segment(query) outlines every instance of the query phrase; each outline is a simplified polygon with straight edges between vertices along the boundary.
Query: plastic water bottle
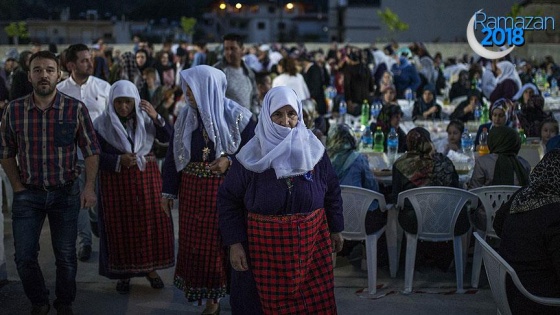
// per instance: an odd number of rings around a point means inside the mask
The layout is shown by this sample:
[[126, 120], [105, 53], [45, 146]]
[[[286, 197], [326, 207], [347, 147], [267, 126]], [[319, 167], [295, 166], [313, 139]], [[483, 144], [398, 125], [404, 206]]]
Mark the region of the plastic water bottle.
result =
[[461, 145], [463, 153], [469, 156], [471, 156], [473, 151], [473, 140], [471, 135], [466, 126], [465, 128], [461, 138]]
[[373, 151], [376, 152], [384, 152], [384, 135], [380, 126], [377, 126], [376, 131], [374, 135], [374, 144]]
[[369, 127], [366, 127], [365, 131], [362, 137], [362, 149], [366, 149], [374, 147], [373, 146], [373, 138], [371, 130]]
[[551, 95], [554, 97], [558, 96], [558, 83], [556, 78], [552, 78], [551, 83]]
[[389, 160], [391, 164], [392, 165], [396, 159], [396, 158], [398, 152], [398, 148], [399, 144], [398, 135], [394, 127], [392, 127], [387, 137], [387, 149]]
[[409, 103], [410, 104], [412, 102], [413, 98], [413, 94], [411, 89], [409, 88], [405, 90], [405, 98]]
[[380, 112], [381, 108], [382, 105], [378, 102], [374, 102], [371, 106], [370, 112], [371, 118], [371, 120], [376, 121], [377, 118]]
[[370, 106], [367, 100], [368, 99], [364, 99], [362, 104], [361, 111], [361, 124], [364, 126], [368, 126], [369, 117], [370, 113]]
[[488, 137], [488, 132], [487, 128], [483, 128], [483, 130], [480, 136], [479, 143], [479, 148], [478, 150], [479, 156], [482, 156], [490, 153], [489, 148], [487, 143]]
[[475, 106], [474, 113], [475, 121], [479, 122], [482, 114], [481, 112], [481, 108], [480, 104], [478, 104]]
[[524, 129], [522, 128], [518, 128], [518, 133], [521, 140], [521, 144], [526, 144], [527, 140], [525, 133], [524, 134]]
[[345, 118], [347, 111], [347, 105], [345, 101], [345, 99], [342, 99], [339, 106], [339, 123], [345, 123]]

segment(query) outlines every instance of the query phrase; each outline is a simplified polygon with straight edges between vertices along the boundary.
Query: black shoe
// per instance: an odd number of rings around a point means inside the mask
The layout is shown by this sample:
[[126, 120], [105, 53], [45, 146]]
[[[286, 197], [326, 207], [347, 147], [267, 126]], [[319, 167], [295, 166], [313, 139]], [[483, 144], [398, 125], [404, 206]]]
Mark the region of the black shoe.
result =
[[85, 245], [81, 247], [78, 252], [78, 259], [83, 262], [87, 261], [90, 259], [92, 250], [91, 245]]
[[130, 279], [119, 279], [117, 283], [116, 290], [121, 294], [128, 294], [130, 291]]
[[62, 304], [60, 304], [55, 307], [58, 315], [72, 315], [74, 314], [70, 305]]
[[93, 221], [90, 221], [90, 223], [92, 234], [99, 238], [99, 236], [98, 223]]
[[50, 304], [46, 304], [44, 305], [33, 305], [31, 313], [33, 315], [47, 315], [50, 309]]

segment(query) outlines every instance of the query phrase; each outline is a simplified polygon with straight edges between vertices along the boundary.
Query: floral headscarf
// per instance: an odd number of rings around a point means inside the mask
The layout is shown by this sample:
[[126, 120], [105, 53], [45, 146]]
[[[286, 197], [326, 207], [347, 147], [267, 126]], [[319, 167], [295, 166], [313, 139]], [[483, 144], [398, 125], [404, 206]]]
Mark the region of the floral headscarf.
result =
[[408, 179], [413, 184], [417, 187], [428, 186], [453, 186], [453, 183], [457, 181], [458, 176], [450, 160], [441, 154], [436, 152], [431, 141], [430, 135], [428, 131], [421, 127], [416, 127], [409, 131], [407, 135], [407, 142], [408, 152], [395, 162], [394, 167]]

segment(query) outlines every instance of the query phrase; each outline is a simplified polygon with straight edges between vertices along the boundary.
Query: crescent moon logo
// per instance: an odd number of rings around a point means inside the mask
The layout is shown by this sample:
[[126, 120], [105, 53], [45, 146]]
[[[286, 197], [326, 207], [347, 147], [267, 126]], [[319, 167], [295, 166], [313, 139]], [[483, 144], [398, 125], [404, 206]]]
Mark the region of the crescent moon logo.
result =
[[473, 14], [468, 24], [466, 33], [467, 35], [467, 39], [468, 43], [474, 52], [480, 56], [489, 59], [497, 59], [502, 58], [509, 54], [516, 47], [513, 46], [503, 51], [492, 51], [487, 49], [479, 43], [475, 36], [474, 31], [475, 18], [476, 14], [482, 12], [482, 9]]

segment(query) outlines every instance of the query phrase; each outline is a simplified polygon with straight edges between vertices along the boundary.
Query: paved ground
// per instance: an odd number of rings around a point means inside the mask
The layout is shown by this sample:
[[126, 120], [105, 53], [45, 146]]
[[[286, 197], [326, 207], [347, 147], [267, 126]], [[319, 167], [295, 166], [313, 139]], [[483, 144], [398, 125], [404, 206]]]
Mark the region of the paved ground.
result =
[[[355, 293], [367, 285], [367, 273], [350, 265], [344, 258], [339, 258], [335, 270], [335, 291], [339, 315], [367, 314], [386, 315], [429, 314], [444, 314], [448, 315], [463, 314], [496, 314], [496, 309], [485, 276], [481, 276], [481, 288], [470, 294], [442, 294], [433, 292], [453, 291], [455, 286], [455, 275], [453, 271], [445, 272], [430, 267], [419, 267], [414, 276], [414, 290], [432, 293], [415, 293], [408, 295], [400, 294], [404, 284], [404, 271], [402, 265], [396, 279], [391, 279], [388, 274], [388, 267], [380, 267], [378, 273], [378, 283], [385, 286], [378, 294], [390, 293], [374, 300]], [[115, 291], [116, 282], [97, 275], [98, 244], [95, 238], [93, 257], [89, 262], [79, 262], [77, 280], [78, 293], [73, 307], [75, 314], [104, 314], [149, 314], [153, 315], [166, 314], [200, 314], [203, 308], [187, 302], [182, 293], [172, 286], [173, 268], [159, 272], [166, 286], [161, 290], [153, 290], [145, 278], [136, 278], [131, 281], [131, 294], [122, 296]], [[6, 215], [5, 226], [5, 234], [6, 256], [8, 260], [8, 283], [0, 288], [0, 314], [7, 315], [29, 314], [30, 307], [18, 277], [13, 259], [13, 244], [10, 215]], [[51, 248], [48, 222], [45, 222], [41, 238], [40, 260], [47, 284], [51, 292], [51, 303], [54, 298], [54, 282], [55, 276], [54, 259]], [[222, 302], [222, 314], [231, 314], [227, 296]], [[465, 278], [466, 285], [470, 282], [470, 263]], [[51, 310], [50, 314], [55, 314], [55, 310]]]

